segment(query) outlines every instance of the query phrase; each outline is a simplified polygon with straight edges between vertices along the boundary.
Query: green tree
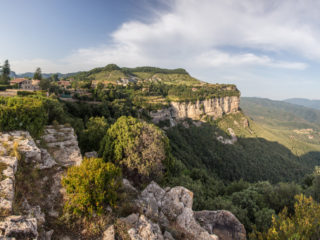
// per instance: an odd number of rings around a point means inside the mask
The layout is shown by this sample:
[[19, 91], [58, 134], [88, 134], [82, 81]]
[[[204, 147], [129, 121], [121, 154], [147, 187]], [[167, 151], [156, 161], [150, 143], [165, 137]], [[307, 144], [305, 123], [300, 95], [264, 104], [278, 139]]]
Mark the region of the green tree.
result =
[[121, 166], [129, 178], [138, 178], [137, 180], [145, 181], [152, 179], [157, 179], [162, 178], [165, 168], [169, 168], [172, 161], [169, 150], [169, 141], [164, 132], [154, 125], [139, 120], [132, 117], [128, 117], [122, 116], [108, 129], [107, 134], [104, 138], [101, 145], [100, 154], [107, 161], [113, 162]]
[[295, 197], [296, 202], [294, 205], [294, 214], [292, 215], [289, 214], [286, 207], [278, 216], [273, 215], [272, 220], [272, 224], [268, 231], [263, 233], [259, 232], [255, 232], [250, 235], [250, 239], [255, 239], [264, 240], [262, 239], [271, 240], [318, 240], [320, 237], [320, 204], [316, 202], [310, 197], [308, 198], [301, 194]]
[[50, 87], [50, 80], [46, 78], [47, 79], [42, 79], [40, 80], [40, 84], [39, 85], [42, 90], [48, 90]]
[[57, 73], [53, 74], [51, 76], [51, 81], [55, 82], [59, 81], [59, 77]]
[[83, 152], [94, 151], [99, 151], [100, 143], [103, 138], [106, 134], [108, 128], [108, 124], [106, 119], [103, 117], [91, 117], [88, 121], [86, 125], [87, 128], [82, 132], [80, 136], [79, 143], [80, 147]]
[[118, 198], [117, 191], [121, 185], [121, 169], [117, 167], [112, 163], [106, 163], [100, 158], [84, 158], [83, 162], [78, 166], [74, 166], [69, 168], [66, 175], [62, 180], [62, 184], [66, 189], [67, 197], [64, 208], [66, 214], [69, 214], [74, 217], [92, 217], [95, 213], [99, 215], [103, 213], [107, 206], [115, 206]]
[[42, 79], [42, 73], [41, 68], [38, 67], [35, 72], [33, 78], [33, 79], [40, 80]]
[[10, 78], [10, 65], [8, 60], [5, 60], [3, 67], [2, 65], [1, 83], [4, 84], [9, 84]]

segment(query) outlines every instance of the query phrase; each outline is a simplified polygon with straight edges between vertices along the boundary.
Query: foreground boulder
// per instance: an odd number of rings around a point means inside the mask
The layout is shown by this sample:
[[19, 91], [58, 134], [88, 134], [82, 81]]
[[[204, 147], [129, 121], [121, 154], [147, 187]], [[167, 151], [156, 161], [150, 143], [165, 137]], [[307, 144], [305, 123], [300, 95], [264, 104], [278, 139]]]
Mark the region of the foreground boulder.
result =
[[234, 215], [228, 211], [222, 210], [218, 211], [201, 211], [195, 212], [195, 217], [202, 227], [206, 230], [211, 234], [218, 235], [219, 239], [228, 240], [246, 240], [246, 232], [244, 227]]
[[137, 204], [141, 214], [133, 214], [124, 219], [131, 227], [128, 231], [131, 239], [178, 239], [201, 240], [215, 240], [219, 239], [223, 240], [236, 239], [245, 239], [246, 235], [243, 225], [239, 222], [233, 214], [227, 211], [213, 211], [206, 211], [207, 215], [193, 212], [192, 208], [193, 200], [193, 193], [184, 187], [178, 187], [162, 189], [158, 184], [152, 182], [142, 191], [137, 200]]

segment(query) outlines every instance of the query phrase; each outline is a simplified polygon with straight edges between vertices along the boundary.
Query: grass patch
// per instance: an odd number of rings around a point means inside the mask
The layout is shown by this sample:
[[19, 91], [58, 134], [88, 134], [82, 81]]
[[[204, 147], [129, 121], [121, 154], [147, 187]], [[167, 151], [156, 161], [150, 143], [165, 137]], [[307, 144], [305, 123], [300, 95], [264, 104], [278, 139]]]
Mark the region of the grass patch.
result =
[[8, 166], [8, 165], [2, 162], [0, 162], [0, 181], [4, 181], [2, 180], [6, 179], [6, 177], [3, 173], [3, 172]]

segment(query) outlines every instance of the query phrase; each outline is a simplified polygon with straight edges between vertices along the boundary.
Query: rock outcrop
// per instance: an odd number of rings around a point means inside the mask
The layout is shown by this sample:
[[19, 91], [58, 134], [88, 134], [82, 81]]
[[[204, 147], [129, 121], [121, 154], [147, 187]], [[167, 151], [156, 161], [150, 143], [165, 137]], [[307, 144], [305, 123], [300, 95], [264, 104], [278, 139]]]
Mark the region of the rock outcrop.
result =
[[50, 152], [52, 156], [60, 165], [65, 166], [80, 165], [82, 158], [78, 144], [77, 138], [72, 127], [66, 127], [63, 125], [59, 125], [57, 126], [47, 126], [42, 137], [45, 145]]
[[200, 101], [192, 102], [171, 102], [170, 107], [150, 112], [150, 115], [154, 123], [158, 123], [161, 121], [169, 120], [171, 125], [174, 125], [177, 121], [189, 118], [193, 120], [204, 120], [206, 116], [211, 117], [215, 119], [219, 118], [226, 114], [234, 113], [239, 111], [239, 105], [240, 101], [239, 97], [235, 96], [227, 97], [225, 97], [208, 99]]
[[[61, 178], [66, 166], [70, 166], [81, 163], [82, 158], [76, 136], [72, 128], [63, 125], [46, 127], [45, 132], [40, 141], [35, 142], [27, 131], [14, 131], [6, 133], [0, 133], [0, 211], [2, 219], [0, 222], [0, 239], [43, 239], [50, 240], [54, 230], [45, 231], [43, 226], [46, 222], [47, 218], [58, 218], [62, 207], [62, 196], [63, 190], [61, 184]], [[37, 190], [43, 194], [41, 201], [32, 198], [32, 194], [28, 194], [24, 196], [24, 201], [16, 208], [15, 213], [18, 211], [20, 215], [13, 215], [13, 206], [15, 203], [15, 185], [20, 184], [15, 176], [15, 174], [20, 165], [29, 166], [34, 170], [38, 169]], [[27, 181], [32, 181], [26, 175]], [[44, 214], [41, 209], [46, 209]]]
[[153, 239], [160, 240], [185, 239], [192, 240], [230, 240], [226, 237], [233, 236], [240, 240], [245, 239], [246, 234], [243, 225], [238, 221], [234, 215], [227, 211], [206, 211], [205, 214], [201, 212], [193, 212], [192, 208], [193, 200], [193, 193], [184, 187], [178, 187], [162, 189], [158, 184], [152, 182], [143, 190], [136, 201], [137, 205], [139, 209], [139, 213], [132, 214], [123, 220], [130, 226], [128, 232], [129, 236], [134, 240], [141, 239], [149, 240]]
[[201, 211], [195, 212], [195, 217], [202, 227], [207, 230], [211, 234], [216, 234], [220, 239], [227, 240], [246, 240], [246, 232], [244, 227], [238, 220], [234, 215], [227, 211], [223, 210], [217, 211]]
[[34, 218], [29, 218], [22, 216], [8, 216], [4, 221], [0, 222], [0, 236], [4, 237], [0, 239], [4, 239], [33, 239], [37, 239], [38, 235], [37, 226], [37, 220]]

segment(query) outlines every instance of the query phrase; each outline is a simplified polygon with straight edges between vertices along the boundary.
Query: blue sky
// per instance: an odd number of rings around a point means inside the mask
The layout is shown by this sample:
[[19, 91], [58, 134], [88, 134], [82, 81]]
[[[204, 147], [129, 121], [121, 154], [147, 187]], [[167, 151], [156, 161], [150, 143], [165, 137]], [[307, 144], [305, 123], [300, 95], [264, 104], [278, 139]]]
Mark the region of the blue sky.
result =
[[250, 0], [162, 0], [24, 0], [0, 0], [1, 7], [0, 22], [0, 62], [9, 59], [13, 70], [19, 73], [33, 71], [40, 66], [44, 72], [60, 72], [64, 73], [89, 69], [113, 63], [130, 67], [147, 65], [171, 68], [182, 67], [195, 77], [208, 82], [217, 83], [235, 83], [241, 91], [243, 96], [255, 96], [282, 99], [293, 97], [303, 97], [320, 100], [319, 62], [320, 58], [320, 2], [315, 0], [262, 0], [258, 1]]

